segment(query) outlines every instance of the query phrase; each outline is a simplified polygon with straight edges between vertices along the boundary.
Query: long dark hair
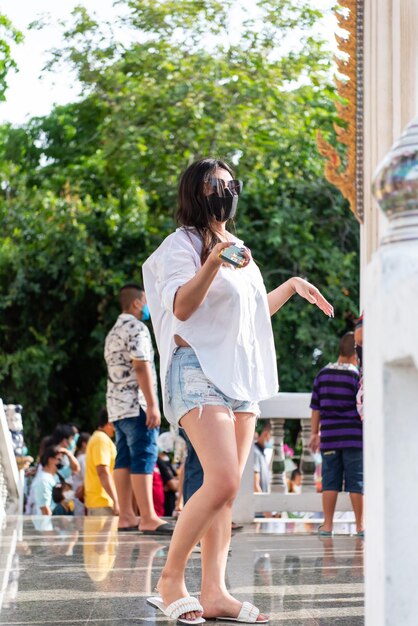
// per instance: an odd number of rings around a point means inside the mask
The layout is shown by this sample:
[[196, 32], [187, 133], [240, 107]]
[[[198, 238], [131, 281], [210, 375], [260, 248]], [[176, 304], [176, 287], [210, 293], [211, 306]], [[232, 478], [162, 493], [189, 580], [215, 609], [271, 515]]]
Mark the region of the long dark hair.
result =
[[183, 173], [180, 180], [178, 191], [178, 206], [176, 216], [177, 221], [179, 225], [189, 227], [194, 227], [198, 233], [202, 241], [201, 262], [204, 263], [213, 248], [220, 240], [218, 235], [213, 228], [213, 216], [209, 213], [208, 206], [204, 192], [204, 184], [209, 181], [212, 176], [214, 176], [217, 169], [224, 169], [234, 177], [234, 173], [231, 167], [224, 161], [212, 158], [203, 158], [191, 164]]

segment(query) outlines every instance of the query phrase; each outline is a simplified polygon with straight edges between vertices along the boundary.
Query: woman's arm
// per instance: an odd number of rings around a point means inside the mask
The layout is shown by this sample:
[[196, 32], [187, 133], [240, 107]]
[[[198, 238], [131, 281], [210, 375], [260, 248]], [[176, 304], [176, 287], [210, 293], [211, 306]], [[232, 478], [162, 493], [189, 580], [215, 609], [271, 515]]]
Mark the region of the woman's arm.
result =
[[299, 277], [293, 277], [272, 291], [267, 295], [270, 313], [271, 316], [275, 313], [296, 293], [321, 309], [324, 313], [330, 317], [334, 317], [334, 311], [332, 305], [325, 299], [317, 288], [307, 281]]
[[271, 316], [279, 310], [296, 292], [292, 284], [293, 279], [291, 278], [282, 284], [272, 291], [267, 294], [268, 301], [270, 314]]
[[232, 245], [232, 242], [222, 242], [215, 245], [205, 262], [192, 279], [187, 282], [178, 289], [174, 298], [173, 311], [175, 316], [182, 321], [186, 321], [198, 308], [204, 300], [213, 281], [214, 280], [223, 261], [219, 257], [220, 252], [224, 249]]

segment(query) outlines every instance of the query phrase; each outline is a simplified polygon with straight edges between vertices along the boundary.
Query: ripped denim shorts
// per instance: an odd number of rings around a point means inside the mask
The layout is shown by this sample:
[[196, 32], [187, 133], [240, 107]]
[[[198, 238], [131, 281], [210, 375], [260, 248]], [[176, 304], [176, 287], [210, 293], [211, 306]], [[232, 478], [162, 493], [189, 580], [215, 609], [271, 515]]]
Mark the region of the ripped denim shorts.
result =
[[202, 370], [198, 359], [193, 349], [189, 347], [177, 347], [173, 354], [166, 379], [166, 394], [172, 413], [175, 417], [175, 425], [179, 425], [181, 418], [192, 409], [199, 408], [200, 413], [204, 405], [227, 406], [232, 419], [237, 412], [249, 413], [258, 417], [260, 413], [258, 403], [249, 401], [235, 400], [226, 395], [207, 378]]

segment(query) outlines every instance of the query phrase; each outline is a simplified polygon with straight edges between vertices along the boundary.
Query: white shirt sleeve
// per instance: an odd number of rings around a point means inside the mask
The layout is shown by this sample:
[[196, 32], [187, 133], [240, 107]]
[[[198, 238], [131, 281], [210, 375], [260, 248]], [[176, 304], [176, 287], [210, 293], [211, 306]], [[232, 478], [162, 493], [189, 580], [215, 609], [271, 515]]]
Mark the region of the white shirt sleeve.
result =
[[159, 274], [159, 279], [161, 294], [161, 300], [165, 309], [172, 313], [174, 300], [177, 290], [195, 276], [200, 266], [199, 254], [194, 248], [191, 240], [189, 240], [187, 234], [183, 234], [185, 236], [173, 238], [168, 248], [164, 252]]

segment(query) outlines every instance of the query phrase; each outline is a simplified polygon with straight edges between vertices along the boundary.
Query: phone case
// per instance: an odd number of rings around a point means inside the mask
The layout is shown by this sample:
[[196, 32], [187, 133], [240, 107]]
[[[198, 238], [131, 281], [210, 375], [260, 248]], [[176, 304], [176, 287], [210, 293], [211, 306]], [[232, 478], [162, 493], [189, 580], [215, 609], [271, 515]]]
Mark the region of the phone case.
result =
[[245, 257], [242, 252], [242, 249], [237, 246], [230, 246], [230, 247], [223, 249], [219, 256], [220, 258], [236, 267], [242, 267], [245, 262]]

